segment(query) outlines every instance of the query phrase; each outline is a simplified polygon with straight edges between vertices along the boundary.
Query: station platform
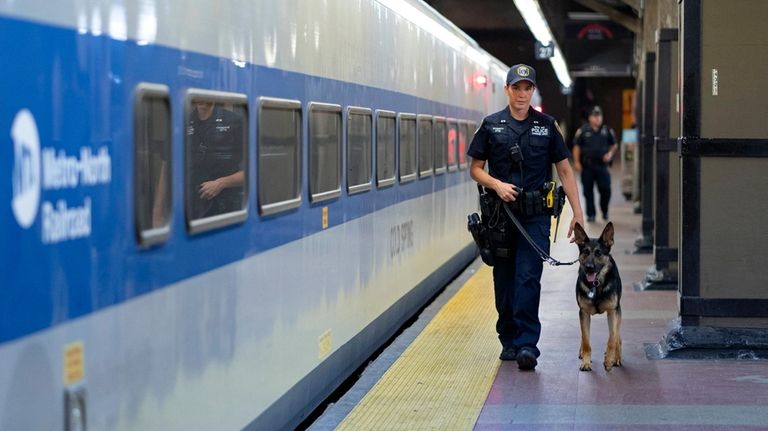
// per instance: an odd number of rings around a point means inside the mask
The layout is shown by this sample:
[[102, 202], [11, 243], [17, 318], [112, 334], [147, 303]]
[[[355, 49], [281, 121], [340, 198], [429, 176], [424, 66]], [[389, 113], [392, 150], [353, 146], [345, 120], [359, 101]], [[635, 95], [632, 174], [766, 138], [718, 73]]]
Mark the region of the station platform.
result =
[[[574, 294], [578, 265], [554, 267], [545, 264], [540, 307], [542, 335], [538, 346], [541, 352], [535, 371], [519, 371], [516, 361], [499, 361], [500, 346], [494, 329], [496, 314], [494, 307], [491, 269], [478, 259], [425, 310], [416, 323], [407, 329], [368, 367], [354, 386], [311, 425], [310, 430], [550, 430], [768, 430], [768, 361], [759, 359], [656, 359], [646, 353], [668, 333], [678, 315], [677, 290], [639, 290], [637, 286], [653, 262], [652, 254], [634, 254], [634, 241], [640, 234], [641, 219], [619, 193], [618, 176], [614, 171], [614, 195], [611, 205], [611, 219], [615, 228], [615, 242], [612, 252], [623, 280], [622, 311], [623, 366], [606, 373], [601, 364], [609, 332], [605, 314], [592, 316], [593, 372], [580, 372], [578, 354], [580, 339], [578, 312]], [[567, 262], [576, 258], [579, 249], [565, 237], [570, 214], [566, 214], [550, 253], [557, 259]], [[586, 227], [590, 237], [598, 237], [606, 223], [601, 220]]]

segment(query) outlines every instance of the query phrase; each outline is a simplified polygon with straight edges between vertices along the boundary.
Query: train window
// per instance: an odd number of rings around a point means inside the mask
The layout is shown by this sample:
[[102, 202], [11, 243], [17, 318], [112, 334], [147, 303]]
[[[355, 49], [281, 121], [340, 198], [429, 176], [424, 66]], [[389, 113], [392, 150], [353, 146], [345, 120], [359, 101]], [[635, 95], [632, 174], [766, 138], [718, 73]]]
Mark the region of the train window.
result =
[[376, 112], [376, 170], [377, 186], [380, 188], [390, 186], [394, 184], [395, 178], [396, 156], [396, 113], [389, 111], [382, 111], [380, 110]]
[[447, 131], [445, 118], [441, 117], [435, 117], [434, 126], [434, 156], [435, 174], [443, 174], [446, 170], [446, 158], [447, 150], [446, 152], [447, 142]]
[[462, 133], [459, 134], [458, 157], [458, 165], [459, 169], [465, 169], [467, 160], [466, 155], [467, 147], [471, 140], [474, 134], [474, 130], [471, 129], [474, 123], [470, 122], [462, 122]]
[[198, 233], [243, 221], [247, 216], [247, 180], [248, 176], [247, 137], [247, 122], [248, 114], [247, 99], [246, 95], [202, 90], [191, 90], [187, 97], [187, 121], [185, 145], [185, 197], [187, 226], [191, 233]]
[[418, 115], [418, 137], [419, 159], [419, 174], [422, 178], [427, 177], [432, 175], [434, 167], [433, 164], [433, 120], [431, 116], [427, 115]]
[[371, 110], [365, 108], [349, 107], [347, 114], [347, 181], [349, 193], [355, 193], [370, 190], [371, 186], [372, 154], [372, 117]]
[[309, 107], [309, 186], [311, 199], [314, 203], [338, 197], [340, 193], [341, 175], [341, 143], [342, 137], [341, 120], [341, 107], [336, 105], [317, 103], [311, 103]]
[[260, 101], [258, 144], [258, 185], [259, 207], [262, 215], [269, 215], [299, 207], [301, 203], [301, 163], [302, 123], [301, 102], [294, 100], [275, 99], [262, 97]]
[[400, 182], [402, 183], [414, 180], [416, 177], [416, 163], [417, 159], [416, 136], [416, 116], [413, 114], [399, 114], [399, 174]]
[[169, 92], [168, 87], [163, 85], [141, 84], [136, 89], [134, 112], [134, 211], [137, 239], [141, 245], [147, 246], [165, 241], [170, 234], [171, 184], [171, 134]]
[[447, 152], [448, 168], [452, 171], [457, 169], [457, 151], [459, 135], [459, 125], [455, 119], [448, 119], [447, 146]]

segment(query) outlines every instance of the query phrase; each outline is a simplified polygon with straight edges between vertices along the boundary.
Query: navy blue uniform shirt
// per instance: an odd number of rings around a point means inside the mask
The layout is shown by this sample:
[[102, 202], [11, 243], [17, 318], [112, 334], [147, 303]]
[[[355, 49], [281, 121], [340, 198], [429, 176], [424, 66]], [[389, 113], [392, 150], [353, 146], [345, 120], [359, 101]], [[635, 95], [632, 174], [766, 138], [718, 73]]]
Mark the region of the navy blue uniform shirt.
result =
[[[476, 132], [466, 154], [474, 159], [487, 161], [490, 176], [505, 182], [513, 184], [527, 190], [539, 190], [548, 179], [551, 165], [569, 157], [570, 153], [565, 144], [561, 133], [556, 125], [553, 117], [530, 108], [528, 117], [522, 123], [511, 116], [509, 106], [486, 117]], [[520, 146], [523, 156], [522, 179], [519, 167], [513, 163], [509, 150], [516, 142]]]
[[616, 143], [616, 139], [612, 129], [604, 124], [595, 132], [589, 124], [584, 124], [576, 132], [573, 142], [574, 146], [579, 145], [581, 149], [581, 162], [588, 160], [592, 160], [602, 162], [602, 157], [608, 152], [610, 147]]

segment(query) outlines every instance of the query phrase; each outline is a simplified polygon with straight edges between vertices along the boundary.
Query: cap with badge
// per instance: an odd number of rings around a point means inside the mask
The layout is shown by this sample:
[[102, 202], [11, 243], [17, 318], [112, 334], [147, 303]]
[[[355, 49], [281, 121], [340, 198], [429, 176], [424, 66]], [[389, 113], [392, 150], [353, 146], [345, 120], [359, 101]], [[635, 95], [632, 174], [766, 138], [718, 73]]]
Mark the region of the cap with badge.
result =
[[589, 115], [592, 116], [592, 115], [596, 116], [601, 115], [603, 114], [602, 110], [600, 106], [594, 105], [589, 112]]
[[523, 64], [518, 64], [511, 67], [508, 72], [506, 81], [507, 85], [512, 85], [518, 83], [519, 81], [526, 80], [530, 82], [536, 87], [536, 72], [534, 68], [530, 66]]

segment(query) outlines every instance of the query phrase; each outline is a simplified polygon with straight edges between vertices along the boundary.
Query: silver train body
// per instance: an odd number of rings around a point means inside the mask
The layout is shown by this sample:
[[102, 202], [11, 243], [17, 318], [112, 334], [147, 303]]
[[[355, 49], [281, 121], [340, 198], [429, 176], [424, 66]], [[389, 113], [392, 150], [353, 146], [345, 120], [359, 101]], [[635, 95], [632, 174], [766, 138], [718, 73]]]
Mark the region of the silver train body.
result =
[[[288, 429], [297, 425], [476, 254], [466, 228], [466, 216], [477, 208], [477, 190], [469, 177], [463, 152], [482, 116], [507, 104], [503, 90], [505, 67], [423, 3], [414, 0], [142, 1], [76, 0], [0, 2], [0, 64], [4, 64], [0, 112], [0, 200], [5, 202], [0, 211], [0, 428], [4, 430], [166, 430]], [[194, 221], [186, 210], [188, 117], [192, 101], [206, 97], [240, 107], [245, 128], [244, 185], [240, 209], [227, 216]], [[166, 217], [158, 229], [141, 227], [141, 161], [143, 98], [149, 96], [167, 115], [155, 130], [168, 134], [169, 153], [161, 160], [169, 169]], [[265, 113], [272, 107], [293, 110], [298, 141], [293, 197], [274, 206], [264, 198], [284, 185], [265, 176], [271, 165], [266, 130], [281, 134]], [[387, 173], [380, 171], [379, 118], [396, 123], [397, 164]], [[350, 117], [369, 125], [361, 180], [352, 185], [352, 150]], [[332, 114], [339, 141], [330, 140], [331, 156], [311, 146], [322, 135], [312, 121], [315, 110]], [[312, 184], [331, 171], [331, 187]]]

